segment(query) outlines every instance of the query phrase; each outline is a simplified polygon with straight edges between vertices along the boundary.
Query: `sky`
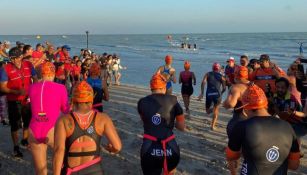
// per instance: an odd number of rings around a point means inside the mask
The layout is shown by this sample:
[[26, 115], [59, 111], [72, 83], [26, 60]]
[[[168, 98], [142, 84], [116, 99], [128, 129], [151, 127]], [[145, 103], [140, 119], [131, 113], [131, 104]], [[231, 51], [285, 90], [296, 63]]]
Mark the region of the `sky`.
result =
[[241, 33], [264, 32], [307, 32], [307, 0], [0, 0], [0, 35], [37, 34], [83, 34], [87, 29], [92, 34], [164, 34], [187, 33]]

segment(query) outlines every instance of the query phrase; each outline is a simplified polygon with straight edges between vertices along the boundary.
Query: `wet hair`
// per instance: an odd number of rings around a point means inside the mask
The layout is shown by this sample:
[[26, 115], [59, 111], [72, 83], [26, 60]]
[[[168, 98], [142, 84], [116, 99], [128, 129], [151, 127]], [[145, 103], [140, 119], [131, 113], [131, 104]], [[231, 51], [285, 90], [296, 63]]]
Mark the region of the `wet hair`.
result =
[[28, 53], [26, 52], [32, 48], [32, 46], [30, 45], [25, 45], [23, 48], [23, 52], [21, 53], [25, 54]]
[[289, 88], [290, 85], [289, 80], [283, 77], [280, 78], [275, 81], [275, 85], [276, 84], [280, 82], [284, 82], [287, 88]]

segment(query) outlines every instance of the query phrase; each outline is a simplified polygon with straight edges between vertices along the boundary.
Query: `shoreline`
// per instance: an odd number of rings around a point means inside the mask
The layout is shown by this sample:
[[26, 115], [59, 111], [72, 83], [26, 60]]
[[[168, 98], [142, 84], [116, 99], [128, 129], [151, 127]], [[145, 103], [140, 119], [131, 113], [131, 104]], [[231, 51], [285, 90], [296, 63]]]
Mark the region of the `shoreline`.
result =
[[[231, 117], [231, 111], [221, 108], [221, 112], [218, 120], [217, 131], [211, 131], [210, 128], [211, 117], [205, 114], [204, 107], [205, 109], [204, 101], [196, 101], [196, 98], [192, 97], [191, 104], [191, 113], [190, 118], [186, 120], [187, 125], [190, 129], [185, 132], [180, 132], [174, 129], [175, 136], [181, 150], [181, 159], [177, 169], [176, 175], [225, 175], [230, 174], [225, 166], [224, 149], [227, 143], [226, 126], [227, 122]], [[139, 99], [150, 94], [149, 88], [135, 85], [123, 84], [120, 86], [115, 86], [110, 87], [110, 102], [104, 102], [105, 112], [111, 117], [117, 129], [123, 144], [123, 150], [117, 155], [112, 155], [103, 150], [101, 155], [102, 157], [102, 164], [105, 174], [128, 175], [126, 174], [138, 175], [142, 174], [140, 163], [139, 154], [142, 142], [143, 126], [140, 118], [137, 112], [136, 106]], [[12, 146], [9, 127], [4, 127], [0, 125], [0, 137], [2, 138], [0, 142], [0, 162], [2, 165], [0, 168], [0, 175], [13, 174], [31, 175], [34, 174], [34, 168], [32, 164], [32, 158], [29, 152], [23, 149], [24, 159], [15, 159], [11, 157], [12, 150]], [[291, 175], [300, 175], [307, 174], [307, 157], [306, 159], [307, 142], [305, 137], [303, 141], [303, 151], [305, 151], [305, 157], [301, 159], [301, 165], [298, 171], [287, 173]], [[52, 172], [51, 166], [52, 156], [51, 152], [49, 149], [48, 160], [48, 168], [50, 175]], [[182, 105], [181, 94], [175, 93], [175, 94]], [[105, 139], [102, 140], [105, 144]]]

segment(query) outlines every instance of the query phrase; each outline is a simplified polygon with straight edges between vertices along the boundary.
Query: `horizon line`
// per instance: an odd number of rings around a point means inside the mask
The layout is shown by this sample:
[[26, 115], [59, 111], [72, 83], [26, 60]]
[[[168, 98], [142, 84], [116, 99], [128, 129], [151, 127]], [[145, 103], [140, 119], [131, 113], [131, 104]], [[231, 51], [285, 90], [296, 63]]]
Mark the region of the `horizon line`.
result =
[[[287, 32], [281, 31], [283, 32], [212, 32], [200, 33], [196, 32], [188, 33], [108, 33], [92, 33], [94, 34], [89, 33], [89, 35], [188, 35], [207, 34], [261, 34], [280, 33], [307, 33], [307, 31], [304, 32], [300, 31], [292, 32]], [[83, 33], [77, 33], [69, 34], [65, 33], [61, 34], [0, 34], [0, 36], [39, 36], [37, 35], [44, 36], [56, 36], [61, 35], [65, 36], [65, 35], [69, 36], [78, 35], [86, 35], [85, 32]]]

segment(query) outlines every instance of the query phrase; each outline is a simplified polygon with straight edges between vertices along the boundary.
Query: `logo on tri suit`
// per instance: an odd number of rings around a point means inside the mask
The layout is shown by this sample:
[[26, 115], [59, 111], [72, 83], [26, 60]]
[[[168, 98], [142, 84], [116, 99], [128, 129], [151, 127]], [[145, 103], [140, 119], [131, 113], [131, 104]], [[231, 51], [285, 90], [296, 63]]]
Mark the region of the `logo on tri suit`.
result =
[[278, 150], [279, 148], [275, 146], [273, 146], [273, 147], [268, 150], [267, 149], [266, 156], [266, 157], [269, 162], [273, 162], [272, 163], [277, 161], [279, 157], [279, 152]]
[[87, 130], [88, 134], [92, 134], [94, 131], [94, 130], [93, 126], [90, 126]]
[[155, 125], [159, 125], [161, 122], [161, 115], [157, 113], [153, 116], [152, 117], [152, 123]]

